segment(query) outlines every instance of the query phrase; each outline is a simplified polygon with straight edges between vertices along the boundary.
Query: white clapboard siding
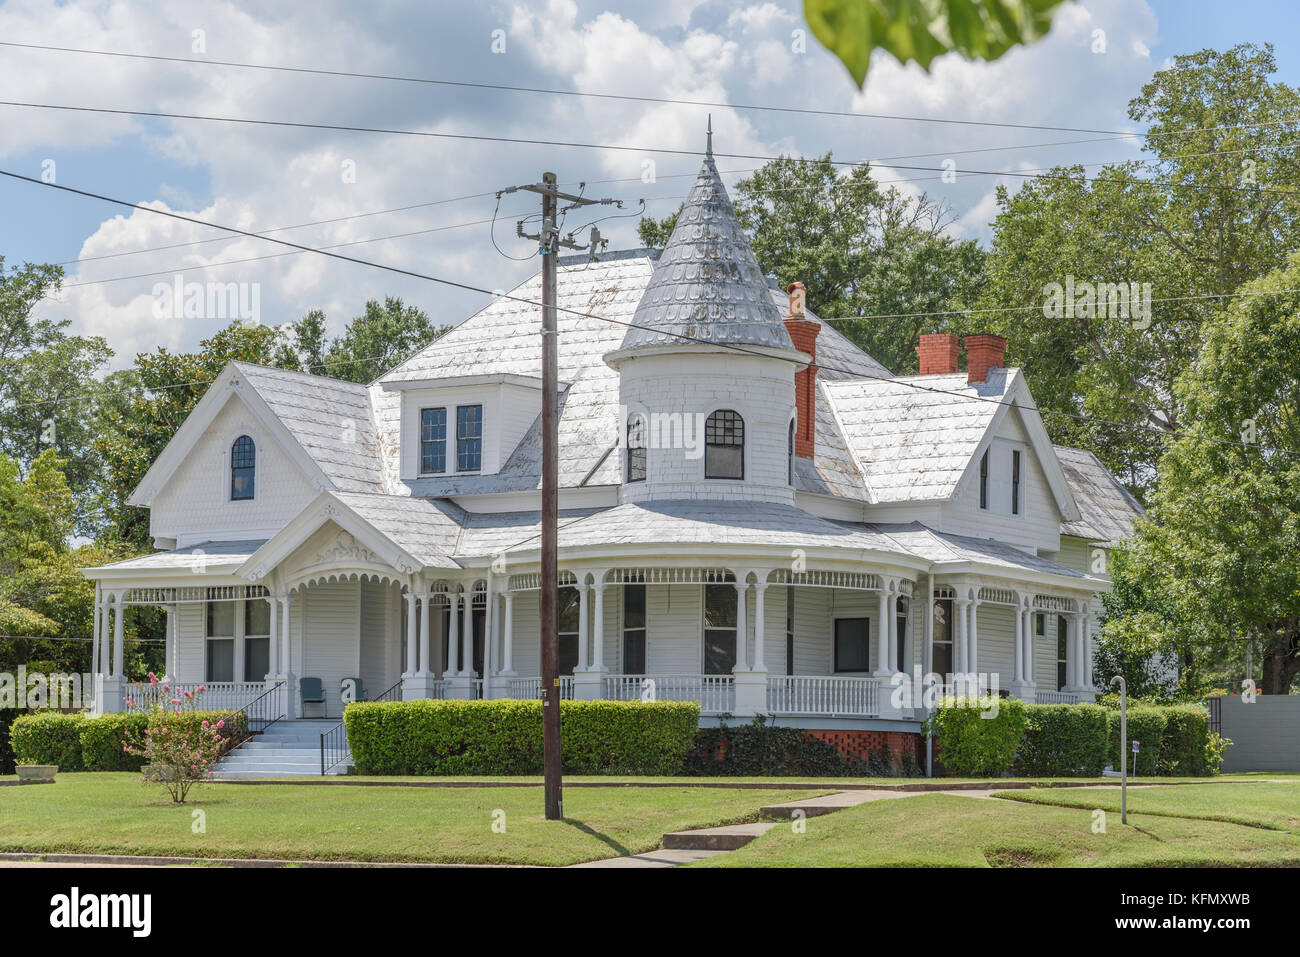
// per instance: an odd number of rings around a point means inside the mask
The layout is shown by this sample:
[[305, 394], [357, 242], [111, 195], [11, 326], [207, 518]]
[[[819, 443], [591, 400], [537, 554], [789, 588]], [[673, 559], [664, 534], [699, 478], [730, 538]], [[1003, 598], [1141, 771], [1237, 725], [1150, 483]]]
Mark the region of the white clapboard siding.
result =
[[[301, 654], [299, 676], [321, 678], [325, 694], [325, 715], [341, 716], [342, 708], [340, 689], [342, 678], [357, 676], [360, 667], [358, 641], [360, 622], [360, 582], [352, 581], [318, 584], [307, 588], [302, 600], [305, 628], [305, 652]], [[306, 717], [318, 717], [320, 706], [310, 705]]]

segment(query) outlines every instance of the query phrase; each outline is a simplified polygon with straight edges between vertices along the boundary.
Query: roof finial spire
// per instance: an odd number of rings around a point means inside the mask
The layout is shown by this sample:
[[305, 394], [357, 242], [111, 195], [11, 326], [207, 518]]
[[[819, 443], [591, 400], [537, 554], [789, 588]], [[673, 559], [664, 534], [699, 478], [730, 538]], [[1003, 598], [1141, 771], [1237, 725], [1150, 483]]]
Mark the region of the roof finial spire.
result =
[[706, 136], [706, 157], [711, 159], [713, 154], [712, 141], [712, 136], [711, 113], [708, 114]]

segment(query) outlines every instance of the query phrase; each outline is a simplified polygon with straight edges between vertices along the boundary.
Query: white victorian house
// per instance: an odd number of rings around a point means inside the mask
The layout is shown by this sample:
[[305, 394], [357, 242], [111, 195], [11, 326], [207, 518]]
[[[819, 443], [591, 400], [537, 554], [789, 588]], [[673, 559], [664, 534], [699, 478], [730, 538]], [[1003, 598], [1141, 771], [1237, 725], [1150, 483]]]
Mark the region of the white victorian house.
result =
[[[564, 696], [698, 699], [707, 720], [765, 714], [782, 724], [829, 731], [916, 731], [921, 703], [890, 694], [896, 673], [967, 676], [1030, 701], [1075, 702], [1093, 698], [1092, 653], [1109, 546], [1129, 533], [1140, 508], [1090, 452], [1052, 446], [1021, 370], [1002, 367], [1003, 339], [969, 335], [963, 344], [946, 333], [920, 337], [920, 375], [896, 377], [803, 307], [803, 289], [774, 290], [757, 265], [709, 154], [664, 251], [618, 252], [599, 262], [559, 262], [561, 670]], [[167, 609], [166, 675], [183, 688], [206, 684], [208, 705], [238, 707], [258, 699], [274, 718], [337, 717], [351, 695], [371, 698], [536, 697], [539, 693], [540, 279], [535, 275], [370, 385], [238, 363], [224, 369], [143, 479], [130, 502], [149, 509], [156, 554], [84, 571], [97, 584], [96, 708], [112, 712], [147, 700], [123, 675], [123, 616], [143, 604]]]

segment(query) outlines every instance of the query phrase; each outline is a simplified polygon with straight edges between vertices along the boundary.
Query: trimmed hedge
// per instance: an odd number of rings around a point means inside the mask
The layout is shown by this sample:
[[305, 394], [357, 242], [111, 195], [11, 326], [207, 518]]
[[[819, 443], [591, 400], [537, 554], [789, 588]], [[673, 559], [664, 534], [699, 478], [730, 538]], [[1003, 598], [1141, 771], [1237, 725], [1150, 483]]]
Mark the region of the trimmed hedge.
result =
[[[144, 762], [143, 756], [126, 753], [123, 746], [129, 741], [140, 743], [151, 716], [143, 713], [91, 715], [44, 711], [23, 715], [12, 722], [11, 741], [17, 763], [54, 764], [62, 771], [139, 771]], [[194, 710], [170, 713], [168, 723], [173, 727], [197, 727], [205, 720], [213, 722], [225, 719], [227, 739], [238, 741], [247, 734], [246, 716], [242, 713]]]
[[[504, 699], [352, 703], [345, 708], [344, 720], [357, 773], [385, 775], [500, 775], [541, 773], [543, 769], [541, 701]], [[605, 774], [671, 775], [679, 773], [698, 729], [699, 707], [696, 702], [586, 701], [561, 701], [562, 761], [565, 772], [577, 774]]]
[[[1104, 766], [1120, 767], [1119, 710], [1099, 705], [1021, 705], [1025, 719], [1023, 731], [1008, 757], [1007, 730], [996, 721], [980, 720], [978, 709], [939, 707], [929, 720], [943, 763], [956, 774], [993, 777], [1013, 771], [1022, 776], [1066, 777], [1098, 775]], [[1141, 705], [1128, 708], [1127, 740], [1122, 746], [1132, 772], [1139, 775], [1198, 776], [1218, 774], [1222, 756], [1222, 741], [1210, 733], [1206, 708], [1196, 705], [1158, 706]], [[1133, 739], [1140, 743], [1135, 767], [1130, 749]]]
[[1015, 759], [1015, 772], [1023, 776], [1045, 776], [1058, 777], [1099, 775], [1105, 762], [1104, 757], [1108, 744], [1108, 709], [1094, 704], [1073, 705], [1029, 705], [1025, 707], [1027, 725]]
[[1009, 771], [1027, 726], [1026, 706], [1017, 698], [994, 699], [986, 697], [980, 699], [977, 707], [958, 704], [954, 698], [948, 697], [941, 700], [926, 721], [926, 728], [935, 736], [940, 758], [946, 768], [959, 776], [999, 776]]

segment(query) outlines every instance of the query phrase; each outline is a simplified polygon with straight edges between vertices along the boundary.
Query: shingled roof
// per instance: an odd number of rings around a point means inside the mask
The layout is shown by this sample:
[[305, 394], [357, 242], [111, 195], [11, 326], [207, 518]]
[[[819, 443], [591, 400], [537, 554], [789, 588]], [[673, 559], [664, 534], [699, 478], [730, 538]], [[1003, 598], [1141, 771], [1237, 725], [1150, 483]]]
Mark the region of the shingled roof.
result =
[[1110, 545], [1130, 536], [1138, 520], [1145, 516], [1145, 511], [1135, 498], [1115, 478], [1092, 452], [1058, 445], [1053, 447], [1080, 508], [1081, 518], [1076, 521], [1062, 523], [1062, 533], [1089, 539], [1094, 542]]

